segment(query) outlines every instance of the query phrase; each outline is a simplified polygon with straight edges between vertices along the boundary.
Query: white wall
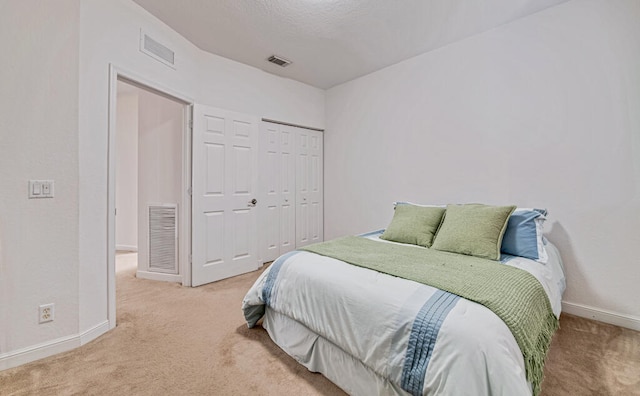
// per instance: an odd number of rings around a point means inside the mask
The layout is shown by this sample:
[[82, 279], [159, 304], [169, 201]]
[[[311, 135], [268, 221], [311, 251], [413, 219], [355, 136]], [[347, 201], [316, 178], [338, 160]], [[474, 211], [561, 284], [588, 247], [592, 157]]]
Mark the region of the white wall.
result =
[[[138, 244], [139, 248], [138, 259], [138, 270], [148, 270], [148, 206], [152, 204], [177, 204], [178, 208], [182, 208], [182, 147], [184, 123], [184, 105], [161, 96], [140, 89], [139, 100], [138, 161], [137, 167], [139, 176], [138, 181]], [[179, 236], [184, 231], [178, 227]]]
[[568, 286], [564, 299], [579, 314], [609, 311], [640, 324], [639, 294], [640, 274], [636, 249], [640, 244], [640, 21], [640, 2], [633, 0], [574, 0], [327, 90], [325, 148], [325, 225], [326, 239], [386, 227], [392, 216], [392, 201], [405, 200], [426, 203], [453, 203], [480, 202], [549, 208], [550, 218], [546, 226], [548, 238], [558, 246], [566, 265]]
[[[0, 244], [0, 369], [4, 368], [8, 352], [18, 351], [46, 340], [61, 338], [78, 332], [79, 313], [77, 308], [79, 264], [78, 257], [78, 75], [78, 28], [79, 0], [45, 1], [0, 1], [0, 50], [2, 54], [2, 68], [0, 74]], [[55, 197], [51, 199], [27, 199], [28, 179], [51, 179], [55, 181]], [[55, 321], [38, 325], [38, 305], [55, 302]]]
[[[250, 114], [318, 127], [324, 127], [324, 91], [270, 74], [220, 57], [204, 53], [129, 0], [60, 0], [56, 1], [6, 0], [0, 3], [0, 48], [3, 52], [0, 99], [3, 110], [0, 122], [0, 294], [0, 369], [73, 347], [92, 339], [107, 329], [107, 185], [109, 64], [116, 66], [203, 103]], [[176, 71], [138, 51], [140, 28], [176, 52]], [[48, 200], [27, 200], [28, 179], [54, 179], [56, 197]], [[51, 324], [37, 325], [38, 304], [56, 303], [56, 319]]]
[[137, 89], [119, 81], [118, 85], [116, 131], [116, 206], [117, 210], [116, 219], [116, 249], [138, 251], [138, 94]]
[[[197, 102], [236, 111], [318, 127], [324, 127], [324, 91], [306, 85], [265, 73], [257, 69], [203, 52], [153, 17], [130, 0], [82, 0], [80, 9], [79, 166], [80, 192], [79, 220], [80, 238], [79, 298], [80, 331], [87, 331], [107, 319], [107, 229], [106, 225], [107, 203], [108, 92], [110, 64], [192, 98]], [[176, 69], [171, 69], [139, 51], [140, 29], [176, 52]]]

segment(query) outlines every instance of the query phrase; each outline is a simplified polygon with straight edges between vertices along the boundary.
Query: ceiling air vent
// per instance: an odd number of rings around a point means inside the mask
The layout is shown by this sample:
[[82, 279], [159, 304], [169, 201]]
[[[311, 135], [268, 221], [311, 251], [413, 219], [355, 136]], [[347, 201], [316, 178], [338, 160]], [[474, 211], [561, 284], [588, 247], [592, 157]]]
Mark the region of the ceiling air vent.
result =
[[271, 55], [267, 60], [270, 62], [282, 67], [285, 67], [291, 64], [292, 62], [284, 58], [275, 55]]
[[163, 45], [146, 34], [141, 30], [140, 39], [140, 51], [146, 54], [172, 68], [175, 69], [175, 55], [174, 51]]

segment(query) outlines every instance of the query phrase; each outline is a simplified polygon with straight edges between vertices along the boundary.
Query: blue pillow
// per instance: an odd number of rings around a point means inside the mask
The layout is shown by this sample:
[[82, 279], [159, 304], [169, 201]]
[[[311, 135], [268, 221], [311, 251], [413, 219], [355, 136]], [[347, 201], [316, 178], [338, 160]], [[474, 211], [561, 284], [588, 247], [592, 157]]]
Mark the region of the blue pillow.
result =
[[507, 227], [502, 240], [501, 252], [506, 254], [523, 257], [535, 260], [542, 263], [547, 263], [548, 257], [544, 246], [543, 229], [543, 223], [546, 219], [547, 211], [542, 209], [516, 209], [508, 220]]

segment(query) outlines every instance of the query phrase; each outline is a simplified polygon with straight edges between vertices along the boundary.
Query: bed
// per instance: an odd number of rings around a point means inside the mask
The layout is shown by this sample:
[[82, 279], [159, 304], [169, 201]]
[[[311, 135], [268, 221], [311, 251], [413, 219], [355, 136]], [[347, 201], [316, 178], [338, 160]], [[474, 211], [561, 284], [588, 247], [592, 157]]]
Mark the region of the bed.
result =
[[[262, 273], [243, 299], [243, 311], [249, 327], [254, 327], [259, 319], [273, 341], [288, 354], [311, 371], [321, 373], [350, 395], [536, 395], [540, 388], [539, 379], [532, 382], [528, 358], [521, 347], [521, 338], [516, 338], [511, 322], [485, 306], [438, 287], [402, 277], [387, 269], [379, 270], [355, 263], [351, 257], [342, 260], [325, 251], [336, 246], [332, 241], [319, 247], [290, 252], [280, 257]], [[565, 286], [565, 278], [559, 253], [553, 243], [543, 240], [545, 256], [543, 261], [503, 253], [495, 264], [514, 273], [526, 273], [540, 289], [556, 324], [560, 314], [561, 299]], [[410, 252], [410, 256], [433, 250], [426, 247], [382, 239], [384, 229], [337, 242], [359, 247], [365, 254], [374, 251], [377, 258], [381, 255], [376, 249], [389, 250], [395, 255]], [[468, 256], [449, 252], [434, 252], [440, 260], [461, 260], [469, 268], [483, 265], [483, 259], [466, 262]], [[545, 338], [544, 354], [551, 338], [548, 333]]]

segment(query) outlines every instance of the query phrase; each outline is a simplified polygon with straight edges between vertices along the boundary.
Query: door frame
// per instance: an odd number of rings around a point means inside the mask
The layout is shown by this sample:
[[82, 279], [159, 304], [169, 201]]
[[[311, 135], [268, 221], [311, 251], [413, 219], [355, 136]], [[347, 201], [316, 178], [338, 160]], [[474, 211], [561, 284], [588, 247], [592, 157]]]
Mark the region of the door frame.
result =
[[179, 246], [188, 248], [179, 250], [179, 266], [183, 286], [191, 286], [191, 266], [190, 262], [191, 250], [191, 173], [192, 111], [194, 100], [188, 96], [149, 79], [110, 63], [109, 68], [108, 132], [107, 164], [108, 168], [107, 183], [107, 306], [109, 329], [116, 328], [116, 290], [115, 257], [116, 248], [115, 237], [115, 181], [116, 159], [116, 133], [117, 84], [119, 80], [123, 81], [184, 104], [185, 113], [182, 137], [182, 196], [183, 204], [179, 212], [179, 222], [183, 231], [179, 237]]

